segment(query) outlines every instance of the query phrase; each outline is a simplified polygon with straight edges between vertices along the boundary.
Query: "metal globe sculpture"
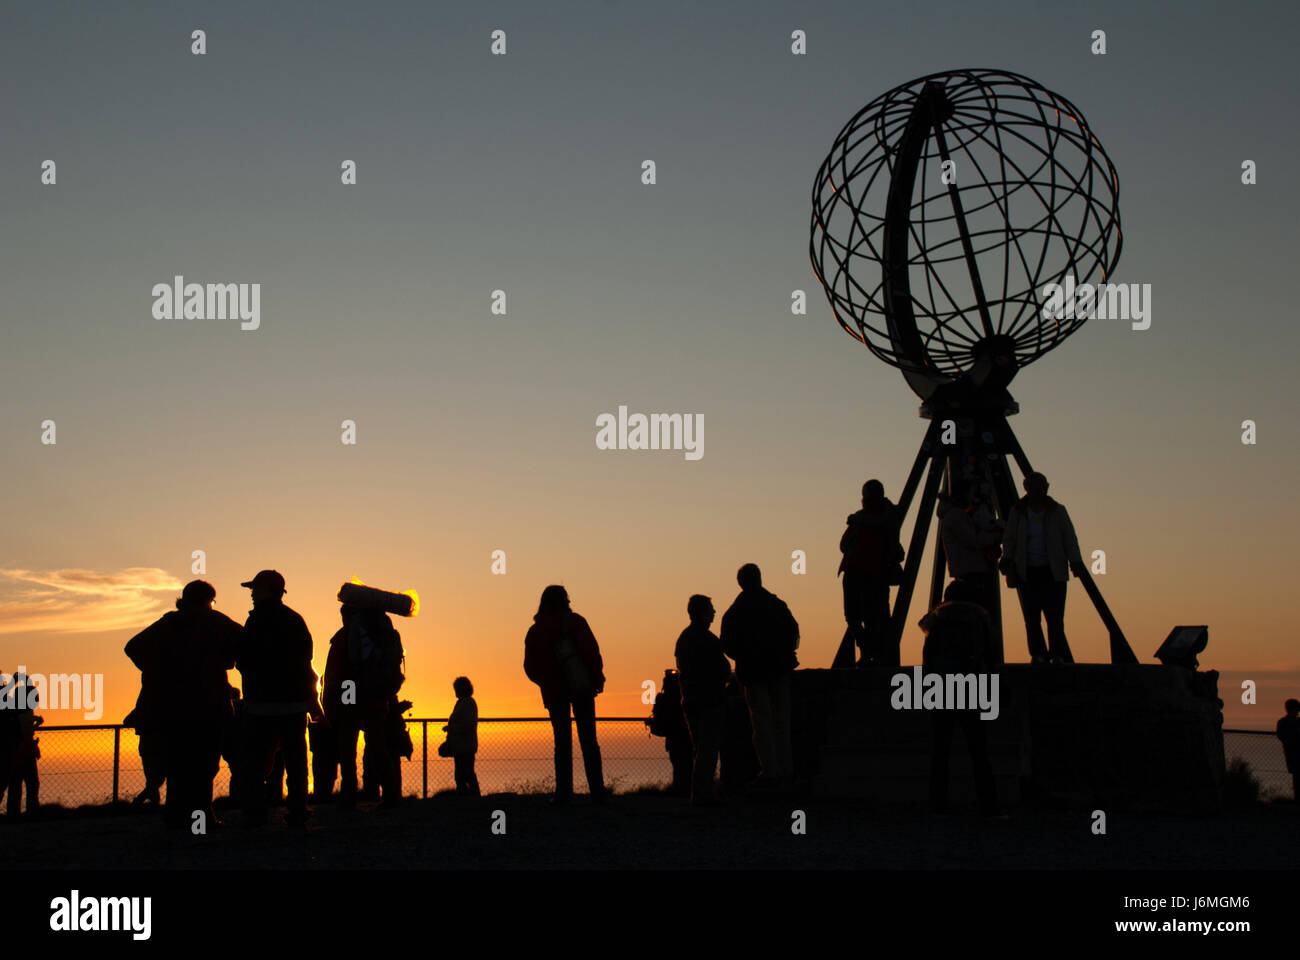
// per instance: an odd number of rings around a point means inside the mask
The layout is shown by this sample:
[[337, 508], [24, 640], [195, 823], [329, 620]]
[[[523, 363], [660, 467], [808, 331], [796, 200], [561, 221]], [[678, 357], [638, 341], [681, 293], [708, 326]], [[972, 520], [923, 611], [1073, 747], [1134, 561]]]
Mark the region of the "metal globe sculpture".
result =
[[[1018, 370], [1061, 344], [1086, 318], [1045, 315], [1046, 286], [1108, 282], [1121, 254], [1118, 174], [1087, 121], [1073, 103], [1024, 76], [999, 70], [971, 69], [932, 74], [890, 90], [864, 107], [842, 129], [813, 181], [810, 252], [812, 265], [840, 325], [882, 360], [900, 370], [931, 421], [897, 503], [902, 516], [919, 490], [920, 501], [890, 624], [895, 643], [901, 638], [940, 487], [986, 499], [1004, 521], [1017, 498], [1008, 456], [1026, 477], [1034, 470], [1006, 418], [1020, 410], [1006, 388]], [[1086, 569], [1077, 573], [1110, 634], [1112, 661], [1133, 663], [1137, 660]], [[936, 545], [930, 607], [942, 598], [945, 564], [942, 540]], [[1000, 596], [995, 579], [983, 600], [1001, 647]], [[852, 638], [847, 633], [834, 662], [852, 665]]]
[[913, 390], [925, 400], [966, 377], [971, 387], [1004, 385], [1016, 371], [1062, 343], [1085, 320], [1042, 317], [1040, 290], [1071, 275], [1076, 283], [1105, 282], [1118, 262], [1121, 246], [1117, 172], [1080, 110], [1067, 99], [1022, 76], [998, 70], [974, 69], [933, 74], [892, 89], [865, 106], [842, 129], [816, 176], [812, 194], [811, 261], [840, 325], [882, 360], [901, 369]]

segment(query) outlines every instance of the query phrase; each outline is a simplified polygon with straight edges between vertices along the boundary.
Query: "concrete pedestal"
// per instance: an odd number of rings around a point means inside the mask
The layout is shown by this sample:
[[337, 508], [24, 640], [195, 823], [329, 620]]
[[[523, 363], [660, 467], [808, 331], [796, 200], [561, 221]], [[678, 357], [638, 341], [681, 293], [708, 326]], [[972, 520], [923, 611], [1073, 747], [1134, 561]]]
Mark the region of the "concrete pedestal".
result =
[[[1217, 672], [1158, 665], [1046, 665], [1010, 664], [999, 670], [999, 716], [984, 722], [1001, 805], [1012, 806], [1029, 799], [1109, 810], [1206, 811], [1219, 807], [1224, 771], [1221, 701], [1217, 697]], [[792, 705], [796, 773], [811, 780], [815, 795], [915, 804], [927, 803], [934, 711], [893, 709], [891, 677], [912, 667], [796, 671]], [[963, 733], [958, 728], [950, 754], [952, 804], [974, 804], [971, 767]]]

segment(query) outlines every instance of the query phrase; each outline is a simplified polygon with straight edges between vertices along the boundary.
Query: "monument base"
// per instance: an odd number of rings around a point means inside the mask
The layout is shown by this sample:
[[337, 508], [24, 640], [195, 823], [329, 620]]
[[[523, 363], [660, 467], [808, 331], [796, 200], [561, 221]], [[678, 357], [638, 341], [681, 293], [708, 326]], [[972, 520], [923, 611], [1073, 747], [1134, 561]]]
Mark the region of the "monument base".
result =
[[[998, 717], [983, 722], [1001, 806], [1011, 807], [1029, 800], [1104, 810], [1203, 812], [1219, 808], [1224, 774], [1222, 703], [1217, 696], [1217, 673], [1163, 665], [1095, 664], [1050, 665], [1008, 664], [999, 669]], [[900, 672], [912, 676], [912, 667], [888, 668], [795, 671], [792, 701], [796, 774], [811, 781], [814, 795], [913, 804], [927, 803], [934, 710], [893, 708], [891, 679]], [[951, 802], [956, 806], [975, 803], [968, 749], [959, 726], [950, 752]]]

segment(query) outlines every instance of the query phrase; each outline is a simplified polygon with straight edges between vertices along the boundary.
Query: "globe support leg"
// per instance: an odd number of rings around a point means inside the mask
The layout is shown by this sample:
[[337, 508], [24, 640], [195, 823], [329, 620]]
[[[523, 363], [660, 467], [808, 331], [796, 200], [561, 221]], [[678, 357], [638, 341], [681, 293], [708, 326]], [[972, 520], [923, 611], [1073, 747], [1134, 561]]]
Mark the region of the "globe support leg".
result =
[[[927, 464], [931, 462], [934, 455], [936, 433], [938, 428], [937, 423], [931, 422], [927, 429], [913, 464], [896, 505], [900, 519], [905, 518]], [[832, 664], [832, 668], [852, 668], [855, 664], [855, 638], [851, 626], [845, 633]], [[892, 614], [890, 628], [892, 637]]]
[[931, 456], [916, 519], [909, 544], [906, 551], [902, 581], [899, 586], [891, 619], [888, 650], [895, 651], [899, 649], [927, 538], [929, 529], [934, 520], [934, 512], [937, 495], [944, 472], [945, 458], [941, 452], [935, 450]]
[[[1086, 566], [1077, 576], [1108, 632], [1112, 664], [1139, 662]], [[1000, 431], [1004, 447], [1016, 460], [1024, 476], [1034, 472], [1030, 463], [1008, 421], [1003, 417], [1000, 424]], [[1000, 510], [1001, 515], [1005, 518], [1006, 514]]]
[[[934, 511], [940, 487], [951, 491], [957, 455], [961, 452], [938, 445], [937, 436], [943, 417], [932, 418], [897, 504], [900, 517], [905, 517], [919, 486], [921, 497], [905, 557], [903, 576], [894, 600], [886, 649], [898, 650], [901, 642], [931, 524], [938, 524]], [[988, 470], [998, 517], [1004, 523], [1017, 498], [1007, 457], [1009, 453], [1025, 477], [1034, 470], [1004, 415], [974, 418], [974, 442], [978, 444], [987, 433], [993, 442], [982, 441], [986, 448], [980, 458]], [[1107, 630], [1112, 663], [1138, 663], [1137, 658], [1087, 568], [1077, 576]], [[937, 535], [931, 582], [930, 608], [941, 602], [946, 570], [945, 555], [941, 538]], [[989, 597], [990, 613], [999, 663], [1003, 661], [1001, 589]], [[846, 632], [831, 666], [850, 667], [854, 664], [854, 637], [851, 629]]]

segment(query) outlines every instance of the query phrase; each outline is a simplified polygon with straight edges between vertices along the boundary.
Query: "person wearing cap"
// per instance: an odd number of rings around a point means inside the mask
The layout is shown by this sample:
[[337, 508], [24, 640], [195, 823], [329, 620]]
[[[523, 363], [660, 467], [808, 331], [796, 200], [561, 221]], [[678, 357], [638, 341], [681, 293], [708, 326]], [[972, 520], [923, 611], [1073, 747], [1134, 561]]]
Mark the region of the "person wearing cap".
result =
[[160, 767], [155, 774], [168, 785], [163, 818], [170, 827], [194, 826], [194, 813], [202, 812], [207, 823], [212, 823], [211, 798], [213, 780], [219, 769], [222, 732], [231, 715], [227, 670], [233, 667], [242, 629], [236, 621], [213, 609], [216, 591], [209, 583], [198, 579], [185, 585], [175, 609], [129, 640], [124, 652], [141, 671], [142, 689], [132, 720], [141, 731], [142, 754], [157, 749]]
[[283, 603], [285, 579], [275, 570], [264, 570], [242, 585], [251, 589], [253, 608], [246, 622], [235, 665], [241, 674], [243, 709], [242, 761], [246, 768], [243, 804], [246, 823], [251, 825], [266, 821], [266, 795], [257, 785], [264, 783], [277, 747], [283, 754], [287, 778], [288, 822], [302, 824], [307, 818], [307, 714], [318, 719], [322, 714], [316, 691], [317, 676], [312, 666], [313, 645], [310, 633], [302, 617]]

